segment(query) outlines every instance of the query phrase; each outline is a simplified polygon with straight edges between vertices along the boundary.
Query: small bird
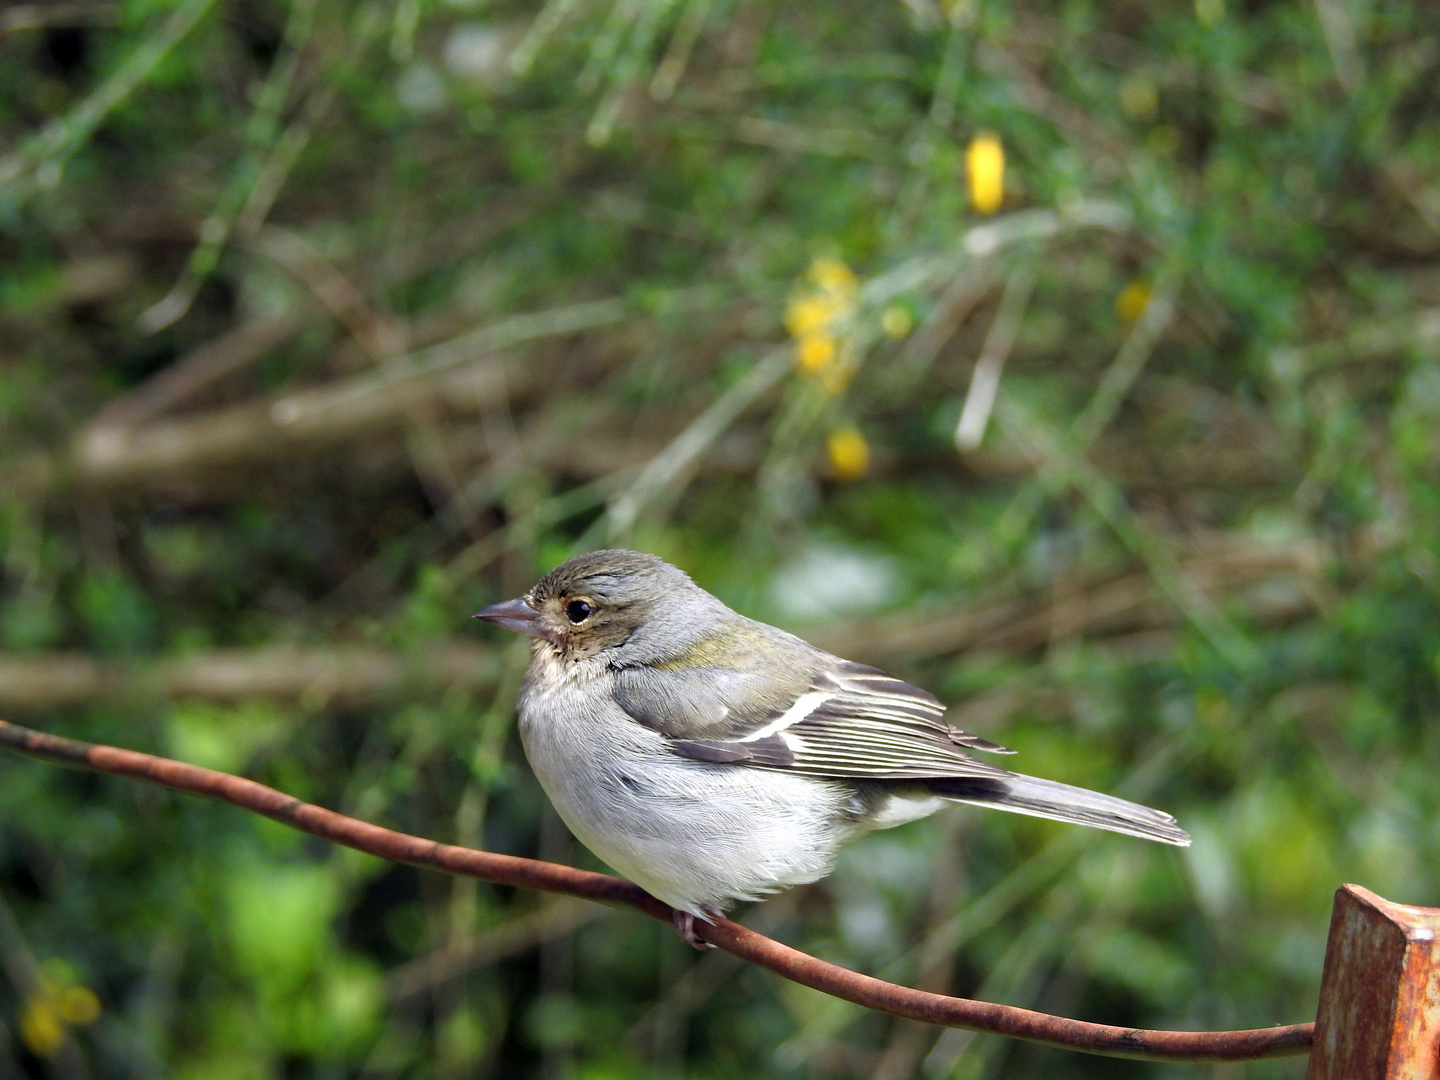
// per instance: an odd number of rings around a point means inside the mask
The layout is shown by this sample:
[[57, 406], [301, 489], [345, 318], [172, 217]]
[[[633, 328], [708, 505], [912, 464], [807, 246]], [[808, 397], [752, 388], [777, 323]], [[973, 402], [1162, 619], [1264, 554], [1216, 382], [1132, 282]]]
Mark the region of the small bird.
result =
[[715, 920], [732, 904], [827, 875], [843, 843], [860, 834], [917, 820], [952, 802], [977, 804], [1183, 846], [1190, 840], [1169, 814], [1090, 790], [1011, 772], [970, 753], [1009, 754], [1012, 750], [947, 725], [939, 698], [878, 669], [836, 657], [785, 631], [740, 615], [657, 556], [626, 550], [601, 550], [577, 557], [553, 569], [522, 597], [485, 607], [475, 617], [537, 639], [518, 703], [520, 736], [533, 770], [566, 826], [598, 857], [673, 908], [676, 931], [689, 943], [703, 949], [695, 922]]

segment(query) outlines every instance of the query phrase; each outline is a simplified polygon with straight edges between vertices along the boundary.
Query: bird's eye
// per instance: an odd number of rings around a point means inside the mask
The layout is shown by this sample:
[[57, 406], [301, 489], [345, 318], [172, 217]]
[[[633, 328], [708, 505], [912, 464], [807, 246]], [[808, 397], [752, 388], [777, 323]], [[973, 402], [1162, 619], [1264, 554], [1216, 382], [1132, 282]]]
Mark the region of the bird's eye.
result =
[[566, 607], [566, 613], [569, 620], [574, 624], [578, 624], [584, 621], [592, 614], [594, 610], [590, 604], [582, 600], [571, 600]]

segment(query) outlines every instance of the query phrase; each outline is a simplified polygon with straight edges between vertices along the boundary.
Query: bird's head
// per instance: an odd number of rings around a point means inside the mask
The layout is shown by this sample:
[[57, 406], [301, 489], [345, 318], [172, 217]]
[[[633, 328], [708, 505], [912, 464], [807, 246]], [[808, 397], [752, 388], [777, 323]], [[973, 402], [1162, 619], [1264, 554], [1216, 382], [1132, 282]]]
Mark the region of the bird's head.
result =
[[584, 554], [557, 566], [521, 598], [490, 605], [474, 615], [494, 624], [548, 642], [564, 660], [585, 660], [609, 650], [615, 663], [651, 662], [668, 652], [689, 646], [697, 631], [709, 626], [725, 607], [693, 583], [686, 573], [653, 555], [612, 548]]

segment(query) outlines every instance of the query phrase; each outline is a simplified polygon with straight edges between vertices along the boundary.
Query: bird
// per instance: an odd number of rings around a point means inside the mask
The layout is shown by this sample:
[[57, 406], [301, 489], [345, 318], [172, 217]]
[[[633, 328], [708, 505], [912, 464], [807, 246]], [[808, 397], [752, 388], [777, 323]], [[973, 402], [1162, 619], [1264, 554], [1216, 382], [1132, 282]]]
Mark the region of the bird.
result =
[[582, 554], [554, 568], [521, 597], [484, 607], [474, 617], [536, 639], [517, 703], [519, 736], [531, 768], [566, 827], [600, 859], [673, 909], [676, 933], [696, 948], [708, 948], [696, 926], [722, 917], [733, 905], [826, 876], [844, 843], [862, 834], [911, 822], [953, 803], [973, 804], [1088, 826], [1177, 846], [1191, 842], [1170, 814], [1105, 794], [1008, 770], [980, 756], [1011, 754], [1007, 748], [947, 724], [941, 699], [880, 669], [833, 655], [788, 632], [738, 613], [692, 581], [683, 570], [650, 553], [610, 548]]

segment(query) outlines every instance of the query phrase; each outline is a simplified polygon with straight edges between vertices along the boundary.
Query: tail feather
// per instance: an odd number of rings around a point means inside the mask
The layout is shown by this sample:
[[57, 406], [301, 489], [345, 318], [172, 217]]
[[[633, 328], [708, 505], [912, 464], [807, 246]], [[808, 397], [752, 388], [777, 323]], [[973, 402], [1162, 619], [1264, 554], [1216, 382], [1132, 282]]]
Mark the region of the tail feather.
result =
[[1017, 774], [1002, 778], [949, 778], [928, 780], [927, 785], [936, 795], [954, 801], [998, 808], [1022, 814], [1083, 825], [1178, 846], [1188, 846], [1191, 840], [1170, 815], [1148, 807], [1090, 790], [1044, 779]]

